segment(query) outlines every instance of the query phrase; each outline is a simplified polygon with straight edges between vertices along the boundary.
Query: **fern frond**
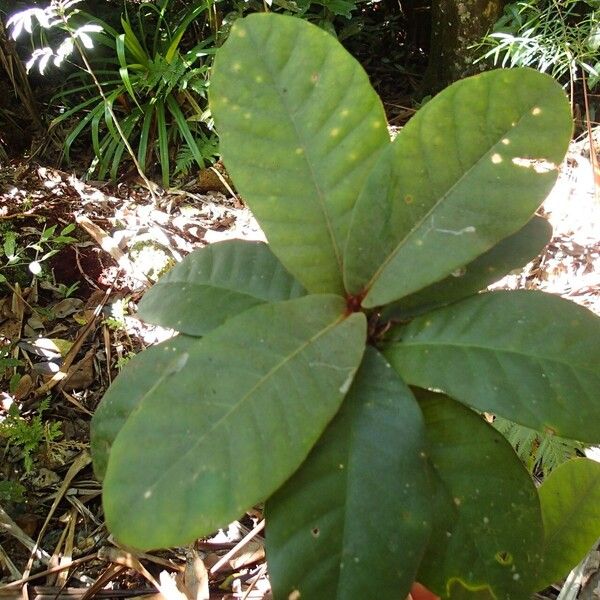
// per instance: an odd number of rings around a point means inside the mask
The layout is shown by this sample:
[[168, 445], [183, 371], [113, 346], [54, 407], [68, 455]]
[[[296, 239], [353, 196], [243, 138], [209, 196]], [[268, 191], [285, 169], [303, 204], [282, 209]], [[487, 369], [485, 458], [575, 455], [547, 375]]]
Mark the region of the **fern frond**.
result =
[[585, 447], [583, 443], [540, 432], [523, 426], [503, 418], [496, 417], [493, 423], [494, 427], [510, 442], [519, 457], [531, 474], [541, 475], [545, 477], [553, 470], [561, 464], [573, 458], [582, 454]]

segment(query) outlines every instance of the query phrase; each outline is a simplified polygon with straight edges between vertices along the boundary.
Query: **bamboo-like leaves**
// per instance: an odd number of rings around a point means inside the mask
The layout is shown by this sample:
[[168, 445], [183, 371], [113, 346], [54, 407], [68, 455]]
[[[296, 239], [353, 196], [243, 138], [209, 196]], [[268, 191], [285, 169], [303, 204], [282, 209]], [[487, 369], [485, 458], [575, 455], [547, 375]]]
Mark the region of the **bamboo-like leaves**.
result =
[[229, 39], [216, 57], [210, 88], [211, 106], [220, 136], [220, 147], [226, 165], [242, 195], [246, 199], [266, 234], [274, 252], [290, 272], [311, 292], [342, 292], [342, 257], [352, 211], [360, 190], [379, 150], [389, 143], [383, 107], [361, 66], [332, 36], [308, 23], [287, 16], [256, 14], [235, 22]]
[[304, 290], [284, 268], [270, 250], [269, 246], [261, 242], [250, 242], [239, 240], [230, 240], [213, 244], [191, 253], [165, 275], [144, 296], [139, 306], [138, 316], [147, 321], [193, 336], [203, 335], [221, 324], [227, 319], [263, 302], [285, 300], [303, 295]]
[[121, 542], [141, 548], [166, 547], [206, 535], [239, 516], [249, 506], [270, 496], [301, 463], [340, 404], [351, 383], [364, 351], [365, 321], [363, 314], [345, 316], [343, 299], [333, 296], [308, 296], [303, 298], [253, 307], [202, 338], [177, 337], [153, 351], [140, 354], [111, 387], [93, 421], [94, 459], [99, 476], [106, 466], [104, 481], [104, 508], [108, 526]]
[[535, 487], [527, 472], [506, 440], [477, 414], [443, 395], [423, 392], [417, 396], [425, 418], [431, 463], [441, 483], [442, 503], [449, 497], [452, 505], [439, 513], [454, 514], [454, 523], [446, 517], [442, 525], [435, 528], [418, 576], [420, 580], [443, 598], [456, 596], [449, 591], [454, 587], [457, 595], [460, 587], [482, 592], [484, 598], [488, 590], [496, 600], [514, 600], [528, 597], [535, 587], [535, 569], [539, 563], [543, 536], [542, 517]]
[[383, 305], [417, 291], [449, 275], [525, 225], [554, 183], [572, 131], [570, 110], [563, 91], [553, 79], [532, 70], [490, 72], [463, 80], [449, 87], [425, 105], [409, 122], [381, 156], [370, 174], [355, 208], [345, 256], [345, 281], [348, 292], [364, 295], [363, 306], [368, 308]]
[[553, 295], [532, 291], [499, 291], [475, 296], [417, 318], [396, 333], [397, 341], [391, 343], [385, 354], [404, 379], [410, 384], [432, 389], [441, 389], [454, 398], [483, 411], [488, 411], [537, 430], [553, 432], [563, 437], [592, 442], [600, 440], [600, 369], [600, 321], [589, 310]]
[[276, 598], [309, 598], [313, 600], [362, 600], [366, 598], [407, 597], [431, 529], [431, 508], [423, 499], [431, 495], [426, 459], [423, 417], [411, 392], [377, 351], [369, 349], [352, 387], [340, 411], [300, 469], [266, 504], [268, 525], [267, 542], [270, 576]]

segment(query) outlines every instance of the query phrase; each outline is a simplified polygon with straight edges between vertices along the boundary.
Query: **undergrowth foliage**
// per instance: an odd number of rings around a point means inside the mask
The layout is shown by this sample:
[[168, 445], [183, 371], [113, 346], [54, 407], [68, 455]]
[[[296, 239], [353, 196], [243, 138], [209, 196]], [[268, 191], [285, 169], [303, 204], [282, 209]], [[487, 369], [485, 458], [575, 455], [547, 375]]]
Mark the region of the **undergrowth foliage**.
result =
[[56, 48], [48, 46], [36, 49], [27, 65], [29, 70], [36, 64], [42, 74], [50, 63], [57, 67], [68, 61], [78, 64], [78, 58], [83, 58], [85, 67], [68, 76], [65, 88], [53, 97], [52, 104], [63, 107], [62, 113], [52, 121], [51, 127], [65, 126], [69, 129], [64, 141], [64, 155], [69, 160], [72, 145], [84, 135], [88, 133], [95, 157], [88, 172], [103, 180], [108, 175], [114, 179], [128, 151], [126, 141], [134, 151], [138, 164], [144, 169], [160, 163], [162, 185], [168, 188], [172, 174], [188, 170], [192, 164], [203, 167], [214, 161], [217, 153], [217, 143], [207, 105], [208, 76], [218, 32], [215, 26], [206, 37], [186, 45], [184, 39], [193, 23], [203, 17], [211, 21], [212, 2], [195, 1], [180, 11], [172, 10], [170, 0], [160, 0], [155, 3], [143, 3], [124, 12], [119, 29], [77, 8], [80, 0], [61, 0], [44, 9], [30, 9], [13, 15], [8, 22], [15, 40], [23, 30], [30, 33], [37, 22], [42, 28], [59, 28], [67, 34]]
[[391, 143], [382, 106], [361, 67], [332, 36], [299, 19], [262, 14], [238, 20], [216, 57], [210, 95], [225, 164], [263, 228], [270, 244], [233, 240], [211, 245], [188, 256], [147, 293], [139, 306], [142, 319], [178, 330], [179, 335], [132, 358], [107, 392], [91, 423], [95, 472], [102, 480], [106, 522], [119, 542], [142, 549], [188, 543], [227, 524], [254, 504], [266, 500], [268, 565], [275, 598], [340, 599], [405, 598], [416, 579], [444, 598], [466, 597], [475, 590], [489, 598], [520, 600], [565, 575], [599, 536], [600, 465], [581, 458], [557, 467], [538, 490], [507, 440], [481, 416], [486, 411], [531, 428], [590, 443], [600, 440], [600, 322], [588, 310], [555, 296], [533, 291], [478, 292], [539, 252], [551, 235], [547, 224], [532, 215], [554, 184], [573, 129], [564, 91], [550, 77], [528, 69], [489, 72], [455, 83], [423, 107]]
[[584, 455], [585, 445], [575, 440], [564, 439], [547, 433], [533, 430], [516, 424], [508, 420], [497, 417], [493, 424], [511, 444], [531, 474], [547, 477], [557, 467], [571, 459]]
[[583, 70], [587, 77], [589, 89], [593, 89], [600, 78], [600, 62], [597, 57], [600, 46], [600, 8], [596, 0], [546, 0], [542, 1], [526, 0], [507, 4], [503, 15], [495, 25], [493, 30], [482, 42], [482, 48], [487, 50], [482, 58], [492, 58], [495, 64], [515, 66], [530, 66], [559, 78], [566, 76], [573, 82], [579, 79]]
[[14, 404], [9, 408], [8, 415], [0, 424], [0, 437], [5, 438], [8, 446], [16, 446], [21, 452], [25, 471], [29, 472], [33, 469], [34, 461], [34, 455], [62, 436], [61, 422], [43, 422], [43, 414], [49, 407], [49, 399], [47, 398], [41, 401], [35, 414], [28, 420], [22, 417]]

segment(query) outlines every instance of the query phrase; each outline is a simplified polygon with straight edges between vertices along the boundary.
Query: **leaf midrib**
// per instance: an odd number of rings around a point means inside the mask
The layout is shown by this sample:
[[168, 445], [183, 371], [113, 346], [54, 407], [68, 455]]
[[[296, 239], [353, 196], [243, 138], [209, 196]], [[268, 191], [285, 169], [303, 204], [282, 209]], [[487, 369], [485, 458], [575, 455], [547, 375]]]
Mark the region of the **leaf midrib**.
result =
[[[157, 480], [146, 489], [153, 491], [175, 466], [183, 462], [211, 435], [228, 419], [246, 403], [262, 385], [269, 381], [274, 374], [320, 338], [345, 320], [346, 316], [341, 316], [301, 344], [291, 353], [287, 355], [275, 365], [248, 390], [238, 401], [231, 405], [230, 409], [223, 415], [206, 431], [199, 436], [194, 443], [190, 445], [188, 449], [170, 464], [169, 468], [165, 469]], [[199, 473], [194, 471], [195, 474]]]
[[597, 368], [590, 366], [581, 366], [581, 363], [574, 364], [558, 358], [535, 354], [528, 354], [523, 351], [504, 348], [496, 348], [475, 343], [470, 344], [462, 342], [438, 341], [416, 342], [408, 341], [402, 341], [392, 345], [396, 347], [438, 346], [456, 348], [465, 348], [490, 352], [496, 354], [500, 353], [513, 354], [534, 360], [554, 362], [558, 363], [575, 370], [582, 370], [591, 372], [594, 375], [598, 376]]
[[[365, 287], [368, 296], [388, 265], [397, 255], [400, 251], [417, 232], [423, 226], [425, 222], [438, 207], [443, 202], [447, 199], [462, 182], [466, 178], [479, 166], [481, 162], [500, 145], [505, 137], [518, 126], [520, 122], [528, 116], [530, 112], [525, 112], [517, 122], [503, 133], [495, 143], [473, 164], [471, 168], [463, 173], [452, 185], [413, 226], [410, 230], [387, 256], [371, 278]], [[421, 123], [419, 123], [419, 147], [421, 150], [422, 144], [422, 137], [421, 133], [422, 129]], [[536, 102], [529, 107], [528, 111], [540, 103]], [[402, 136], [399, 135], [396, 143], [401, 143]]]
[[[334, 253], [334, 256], [339, 268], [339, 281], [341, 284], [342, 262], [341, 253], [336, 240], [333, 227], [326, 203], [325, 194], [317, 180], [315, 169], [309, 155], [309, 148], [304, 138], [301, 134], [297, 123], [283, 93], [281, 92], [276, 84], [275, 74], [265, 60], [261, 60], [261, 64], [271, 80], [271, 85], [285, 109], [290, 122], [294, 129], [299, 145], [303, 149], [302, 156], [310, 174], [312, 182], [316, 191], [316, 198], [318, 202], [320, 210], [323, 215], [327, 231], [329, 235]], [[257, 43], [252, 29], [248, 28], [249, 34], [258, 56], [265, 56]], [[296, 36], [292, 46], [292, 50], [287, 58], [288, 62], [296, 46], [298, 38], [300, 34], [296, 30]], [[322, 65], [327, 59], [327, 54], [322, 55]]]
[[570, 517], [570, 521], [563, 519], [561, 524], [552, 531], [551, 535], [547, 536], [544, 541], [544, 551], [548, 545], [554, 544], [554, 539], [565, 529], [569, 528], [573, 519], [573, 515], [579, 515], [581, 506], [585, 504], [587, 499], [586, 493], [591, 489], [595, 489], [600, 481], [600, 475], [595, 475], [592, 482], [587, 484], [585, 488], [585, 493], [583, 493], [579, 487], [576, 493], [577, 499], [574, 508], [569, 513]]

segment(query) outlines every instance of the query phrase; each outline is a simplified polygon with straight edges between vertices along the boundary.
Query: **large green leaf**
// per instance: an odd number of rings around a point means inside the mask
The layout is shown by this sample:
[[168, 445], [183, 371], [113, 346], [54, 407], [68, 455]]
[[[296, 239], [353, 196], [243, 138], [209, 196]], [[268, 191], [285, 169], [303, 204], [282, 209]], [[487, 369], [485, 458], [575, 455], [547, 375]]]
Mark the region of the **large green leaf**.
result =
[[146, 321], [174, 329], [192, 336], [204, 335], [231, 317], [251, 307], [264, 302], [283, 300], [303, 295], [303, 288], [284, 268], [266, 243], [230, 240], [210, 245], [189, 254], [147, 291], [139, 305], [138, 316]]
[[491, 249], [448, 277], [400, 300], [383, 310], [383, 319], [396, 318], [401, 320], [456, 301], [475, 294], [500, 279], [512, 270], [522, 267], [538, 255], [551, 238], [552, 228], [546, 219], [536, 216], [515, 234], [503, 240]]
[[417, 396], [425, 418], [430, 460], [444, 488], [443, 498], [451, 497], [456, 520], [448, 527], [435, 527], [417, 579], [444, 598], [466, 597], [462, 588], [480, 592], [479, 597], [486, 597], [488, 588], [498, 600], [526, 599], [535, 586], [535, 568], [540, 560], [540, 549], [543, 538], [542, 518], [535, 486], [508, 442], [476, 413], [445, 396], [423, 391]]
[[299, 597], [315, 600], [363, 600], [367, 598], [405, 598], [410, 590], [431, 529], [430, 485], [426, 460], [423, 418], [412, 393], [376, 350], [368, 349], [363, 363], [340, 411], [298, 471], [267, 503], [267, 549], [270, 577], [276, 598], [291, 598], [295, 589]]
[[388, 359], [408, 383], [426, 388], [442, 390], [457, 399], [479, 410], [488, 411], [537, 430], [555, 432], [558, 436], [589, 442], [600, 441], [600, 320], [587, 309], [556, 296], [535, 291], [494, 291], [475, 296], [416, 318], [411, 323], [395, 332], [396, 341], [391, 343], [386, 352]]
[[528, 69], [512, 69], [487, 72], [455, 83], [422, 107], [381, 156], [370, 174], [355, 208], [345, 254], [345, 284], [350, 293], [366, 295], [362, 306], [375, 307], [399, 299], [439, 280], [468, 263], [503, 239], [522, 228], [554, 185], [558, 168], [570, 140], [572, 128], [570, 107], [563, 91], [551, 77]]
[[211, 79], [210, 94], [211, 107], [220, 136], [220, 148], [226, 165], [238, 189], [259, 221], [276, 255], [310, 292], [342, 292], [342, 255], [352, 211], [360, 190], [378, 153], [389, 141], [383, 108], [364, 71], [332, 35], [300, 19], [275, 14], [255, 14], [236, 21], [229, 38], [217, 54]]
[[539, 489], [545, 532], [545, 540], [542, 563], [537, 588], [542, 589], [560, 580], [583, 559], [600, 536], [600, 464], [594, 461], [582, 458], [569, 461], [560, 466], [551, 473]]
[[149, 348], [129, 360], [123, 370], [112, 384], [97, 408], [91, 423], [91, 447], [94, 471], [98, 480], [104, 480], [111, 450], [114, 441], [129, 417], [137, 410], [146, 397], [150, 395], [164, 382], [171, 380], [185, 365], [189, 351], [196, 347], [199, 339], [182, 335]]
[[107, 393], [93, 421], [94, 455], [99, 472], [109, 456], [104, 481], [103, 503], [108, 527], [122, 543], [139, 548], [162, 547], [186, 543], [209, 533], [238, 517], [247, 508], [271, 495], [301, 463], [339, 407], [363, 355], [366, 325], [363, 314], [344, 315], [345, 301], [337, 296], [321, 295], [256, 306], [231, 319], [202, 338], [176, 337], [153, 353], [144, 352], [129, 363]]

